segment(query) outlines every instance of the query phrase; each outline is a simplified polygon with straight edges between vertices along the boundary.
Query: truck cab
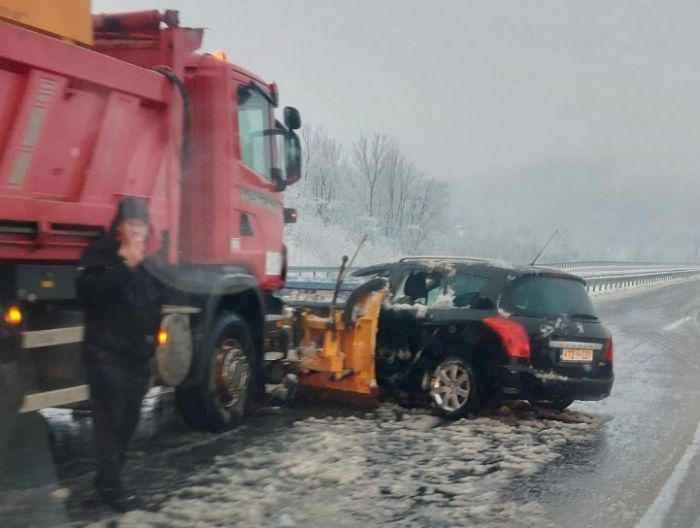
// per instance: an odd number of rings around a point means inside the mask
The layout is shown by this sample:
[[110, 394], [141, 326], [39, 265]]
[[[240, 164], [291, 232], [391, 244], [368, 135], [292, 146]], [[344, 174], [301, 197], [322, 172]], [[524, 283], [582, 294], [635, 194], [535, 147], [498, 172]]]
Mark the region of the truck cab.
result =
[[[184, 417], [197, 428], [222, 429], [240, 422], [249, 392], [264, 386], [261, 375], [265, 354], [275, 340], [266, 331], [272, 318], [267, 317], [266, 298], [285, 282], [286, 252], [282, 239], [285, 220], [282, 192], [301, 175], [301, 145], [295, 131], [302, 125], [298, 110], [287, 107], [277, 120], [278, 87], [229, 62], [223, 53], [199, 53], [204, 31], [180, 26], [177, 11], [156, 11], [90, 16], [88, 2], [72, 2], [73, 15], [65, 17], [83, 25], [66, 32], [59, 27], [33, 24], [43, 13], [29, 13], [21, 22], [0, 18], [0, 168], [0, 358], [0, 411], [32, 412], [49, 406], [76, 405], [89, 397], [81, 362], [82, 318], [74, 284], [83, 248], [105, 233], [123, 196], [138, 196], [148, 203], [159, 264], [152, 271], [166, 281], [170, 290], [162, 333], [169, 336], [157, 349], [155, 382], [175, 388]], [[211, 378], [217, 381], [216, 392], [208, 389]]]
[[[186, 262], [202, 264], [235, 264], [245, 267], [257, 277], [264, 291], [274, 291], [283, 285], [286, 254], [282, 239], [284, 220], [283, 189], [299, 180], [299, 141], [295, 134], [276, 119], [274, 111], [278, 103], [278, 93], [275, 84], [268, 85], [252, 74], [228, 63], [219, 55], [192, 56], [186, 69], [185, 82], [191, 99], [193, 137], [191, 166], [183, 188], [183, 215], [190, 220], [182, 223], [181, 258]], [[287, 120], [292, 127], [299, 125], [298, 113], [294, 109], [286, 108]]]
[[[286, 254], [282, 240], [284, 222], [283, 191], [301, 178], [300, 142], [294, 131], [301, 126], [299, 112], [290, 106], [284, 109], [283, 124], [274, 116], [280, 100], [277, 84], [267, 83], [255, 74], [229, 62], [225, 52], [203, 53], [189, 52], [201, 45], [201, 30], [179, 27], [173, 11], [157, 16], [153, 11], [128, 15], [102, 16], [97, 27], [95, 46], [101, 53], [149, 68], [159, 63], [173, 71], [182, 82], [183, 109], [185, 114], [183, 167], [178, 255], [171, 255], [171, 260], [192, 265], [217, 266], [240, 265], [255, 276], [264, 291], [273, 291], [283, 285]], [[155, 31], [162, 22], [170, 27]]]

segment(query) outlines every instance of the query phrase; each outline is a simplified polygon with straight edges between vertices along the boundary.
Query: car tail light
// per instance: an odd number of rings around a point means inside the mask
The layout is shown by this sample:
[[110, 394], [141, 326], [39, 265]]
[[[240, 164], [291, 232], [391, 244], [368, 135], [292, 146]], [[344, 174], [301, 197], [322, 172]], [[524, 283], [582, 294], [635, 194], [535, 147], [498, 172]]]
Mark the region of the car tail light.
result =
[[531, 356], [530, 339], [524, 326], [519, 323], [506, 318], [494, 317], [484, 318], [484, 324], [496, 332], [502, 340], [506, 353], [509, 357], [529, 360]]
[[614, 349], [613, 338], [611, 337], [608, 342], [605, 351], [604, 361], [607, 363], [611, 364], [613, 363], [614, 355]]

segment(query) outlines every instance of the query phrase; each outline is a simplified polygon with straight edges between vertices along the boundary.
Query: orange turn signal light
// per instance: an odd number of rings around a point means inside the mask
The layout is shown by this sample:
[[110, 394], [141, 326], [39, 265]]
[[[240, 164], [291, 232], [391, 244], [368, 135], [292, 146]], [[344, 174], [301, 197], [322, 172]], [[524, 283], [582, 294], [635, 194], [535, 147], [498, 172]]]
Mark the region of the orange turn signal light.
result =
[[228, 59], [227, 55], [224, 51], [218, 50], [220, 51], [215, 51], [211, 53], [212, 56], [218, 59], [223, 61], [227, 61]]
[[165, 328], [161, 328], [158, 333], [157, 340], [159, 346], [163, 346], [167, 343], [169, 335], [167, 330]]
[[17, 305], [13, 305], [8, 307], [4, 314], [4, 319], [7, 324], [14, 326], [20, 325], [23, 319], [23, 315], [21, 310]]

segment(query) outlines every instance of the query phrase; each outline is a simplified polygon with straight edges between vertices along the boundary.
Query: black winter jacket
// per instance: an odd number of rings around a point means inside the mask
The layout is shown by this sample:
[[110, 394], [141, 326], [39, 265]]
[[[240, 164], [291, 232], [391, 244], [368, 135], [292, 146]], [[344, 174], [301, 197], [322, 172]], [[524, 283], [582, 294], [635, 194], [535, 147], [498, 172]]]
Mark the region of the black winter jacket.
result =
[[84, 359], [88, 365], [104, 363], [128, 367], [145, 366], [154, 355], [165, 290], [163, 286], [148, 270], [154, 263], [148, 259], [135, 268], [129, 268], [118, 254], [120, 244], [112, 234], [90, 245], [84, 252], [77, 282], [78, 296], [85, 309]]

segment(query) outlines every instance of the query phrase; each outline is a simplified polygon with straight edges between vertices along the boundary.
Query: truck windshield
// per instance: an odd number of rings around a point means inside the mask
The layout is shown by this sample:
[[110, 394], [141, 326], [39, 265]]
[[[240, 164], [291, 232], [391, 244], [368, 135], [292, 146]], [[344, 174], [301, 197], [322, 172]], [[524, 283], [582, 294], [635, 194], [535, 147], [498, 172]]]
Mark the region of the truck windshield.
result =
[[267, 132], [270, 128], [270, 105], [261, 94], [254, 90], [243, 89], [239, 92], [239, 107], [238, 116], [241, 158], [244, 164], [267, 179], [271, 179], [272, 155], [272, 136]]
[[552, 277], [526, 277], [515, 282], [512, 289], [506, 298], [506, 310], [525, 315], [541, 315], [552, 316], [565, 315], [582, 318], [597, 319], [596, 313], [583, 284], [575, 280]]

